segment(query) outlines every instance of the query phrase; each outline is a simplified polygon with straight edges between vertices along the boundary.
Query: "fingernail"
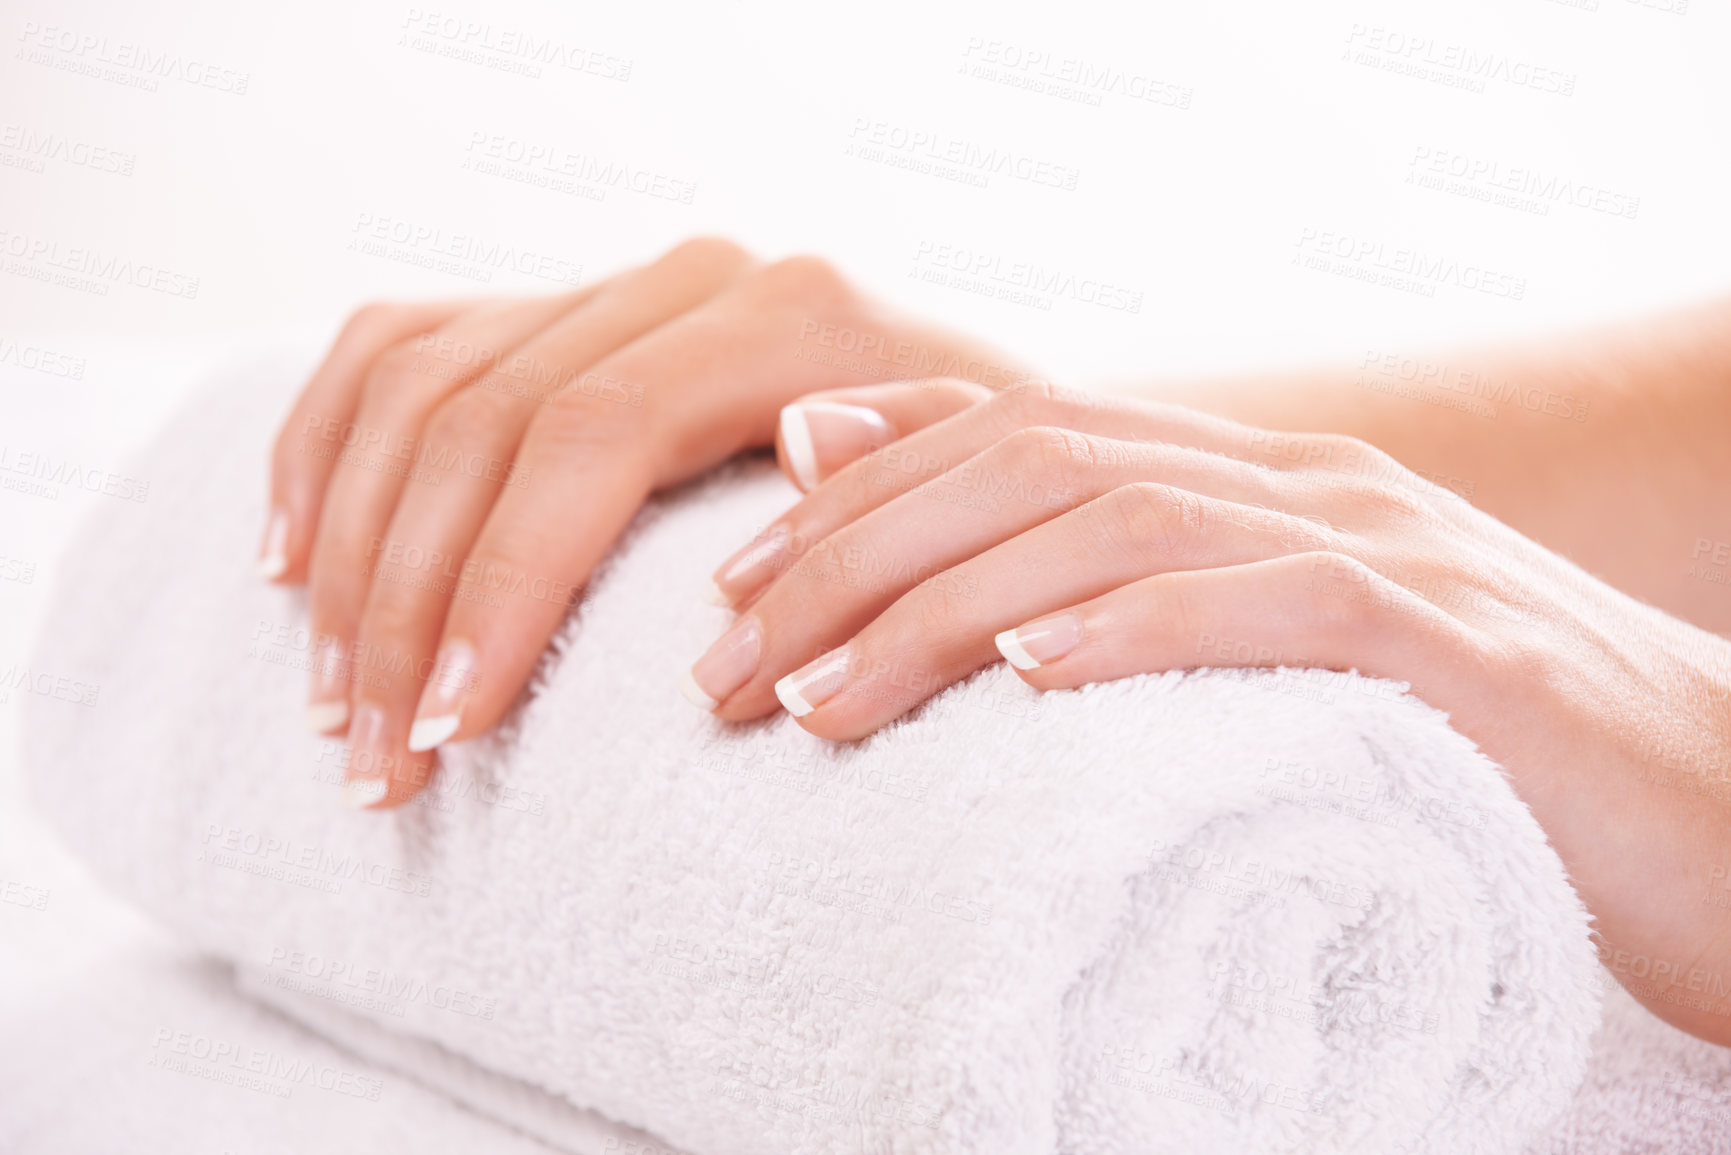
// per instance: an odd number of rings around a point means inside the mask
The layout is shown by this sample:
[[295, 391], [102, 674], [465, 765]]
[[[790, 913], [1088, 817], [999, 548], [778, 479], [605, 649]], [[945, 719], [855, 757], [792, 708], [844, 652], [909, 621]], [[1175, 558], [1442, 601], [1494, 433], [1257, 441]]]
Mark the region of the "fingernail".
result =
[[307, 711], [308, 725], [316, 732], [324, 732], [339, 726], [349, 717], [349, 696], [348, 671], [340, 643], [333, 636], [321, 636], [315, 645], [312, 663], [312, 683]]
[[349, 702], [345, 699], [310, 704], [306, 711], [306, 722], [311, 732], [323, 734], [340, 730], [348, 720], [349, 712]]
[[711, 710], [741, 687], [757, 672], [761, 653], [761, 633], [755, 616], [745, 615], [718, 639], [681, 679], [681, 689], [687, 699], [702, 709]]
[[860, 457], [895, 440], [898, 435], [894, 427], [877, 411], [863, 406], [833, 402], [816, 401], [791, 404], [780, 410], [780, 429], [782, 446], [799, 488], [808, 492], [817, 486], [823, 476]]
[[706, 600], [715, 605], [726, 607], [731, 606], [733, 601], [712, 578], [708, 584], [708, 589], [706, 593]]
[[1082, 636], [1082, 622], [1079, 616], [1068, 612], [998, 633], [994, 640], [1000, 652], [1011, 665], [1020, 670], [1029, 670], [1063, 657], [1075, 648]]
[[782, 678], [775, 685], [775, 692], [785, 708], [796, 718], [808, 715], [834, 696], [847, 682], [850, 660], [849, 649], [844, 646], [827, 654], [797, 671]]
[[286, 572], [288, 565], [286, 550], [289, 528], [289, 520], [287, 512], [279, 508], [272, 508], [257, 564], [258, 575], [265, 580], [273, 580]]
[[343, 790], [343, 804], [349, 808], [360, 809], [371, 807], [384, 798], [389, 790], [389, 780], [396, 761], [392, 748], [388, 716], [382, 707], [372, 704], [362, 704], [355, 710], [350, 733], [350, 752]]
[[724, 605], [734, 605], [772, 580], [784, 566], [783, 554], [789, 541], [789, 531], [785, 525], [772, 525], [726, 561], [718, 570], [713, 580]]
[[409, 735], [408, 748], [411, 752], [422, 752], [433, 749], [451, 737], [460, 727], [462, 708], [475, 683], [478, 659], [473, 646], [465, 640], [453, 639], [442, 646], [437, 657], [434, 674], [423, 691]]

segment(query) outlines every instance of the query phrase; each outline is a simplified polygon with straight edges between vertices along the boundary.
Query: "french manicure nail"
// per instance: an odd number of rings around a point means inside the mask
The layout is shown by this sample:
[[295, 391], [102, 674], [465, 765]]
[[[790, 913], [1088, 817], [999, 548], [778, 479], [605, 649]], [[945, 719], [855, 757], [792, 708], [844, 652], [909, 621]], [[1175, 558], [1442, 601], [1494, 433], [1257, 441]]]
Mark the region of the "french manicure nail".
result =
[[774, 687], [778, 698], [790, 714], [797, 718], [810, 714], [834, 696], [847, 682], [851, 657], [847, 646], [835, 650], [778, 681]]
[[288, 568], [286, 549], [289, 530], [289, 520], [287, 512], [279, 508], [273, 508], [270, 515], [264, 540], [257, 563], [257, 572], [262, 579], [269, 581], [281, 576]]
[[349, 672], [340, 644], [334, 636], [320, 635], [315, 642], [312, 660], [312, 679], [307, 716], [309, 726], [317, 732], [338, 728], [348, 717], [350, 689], [348, 678]]
[[396, 759], [392, 751], [388, 717], [383, 707], [364, 702], [354, 712], [350, 733], [350, 753], [343, 790], [343, 804], [351, 808], [360, 809], [371, 807], [383, 799], [389, 791], [389, 782]]
[[994, 641], [1004, 658], [1018, 670], [1030, 670], [1063, 657], [1074, 649], [1081, 639], [1083, 623], [1078, 615], [1064, 613], [996, 634]]
[[718, 639], [681, 679], [681, 689], [687, 699], [702, 709], [710, 710], [738, 690], [758, 671], [761, 653], [761, 632], [755, 616], [744, 615]]
[[784, 566], [783, 555], [791, 537], [786, 525], [773, 525], [723, 563], [713, 580], [724, 604], [737, 604], [758, 589], [768, 584]]
[[425, 752], [448, 740], [460, 728], [462, 708], [474, 687], [478, 659], [473, 646], [464, 639], [451, 639], [440, 648], [433, 676], [423, 690], [407, 744], [411, 752]]
[[306, 712], [306, 721], [309, 729], [315, 733], [330, 733], [341, 729], [348, 720], [350, 706], [346, 698], [331, 701], [317, 702], [308, 705]]
[[898, 435], [894, 427], [877, 411], [863, 406], [835, 402], [813, 401], [785, 405], [780, 414], [780, 430], [783, 449], [798, 485], [806, 493], [817, 487], [822, 477], [843, 465], [895, 440]]
[[384, 779], [350, 779], [345, 781], [342, 794], [342, 800], [345, 807], [352, 809], [368, 809], [383, 799], [388, 792], [388, 782]]

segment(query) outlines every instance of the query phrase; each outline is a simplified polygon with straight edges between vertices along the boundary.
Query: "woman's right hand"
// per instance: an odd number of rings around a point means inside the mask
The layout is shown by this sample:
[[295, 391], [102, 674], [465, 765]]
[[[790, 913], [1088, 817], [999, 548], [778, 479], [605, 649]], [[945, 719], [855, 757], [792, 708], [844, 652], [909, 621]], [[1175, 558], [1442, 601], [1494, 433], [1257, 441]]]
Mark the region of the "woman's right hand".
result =
[[[308, 585], [310, 626], [316, 641], [307, 720], [316, 732], [349, 735], [345, 800], [356, 806], [399, 805], [427, 783], [436, 745], [481, 734], [502, 719], [597, 563], [651, 492], [689, 479], [742, 450], [772, 443], [783, 403], [813, 391], [942, 373], [970, 378], [981, 393], [1026, 379], [1026, 372], [979, 343], [888, 313], [820, 259], [802, 256], [766, 264], [728, 241], [701, 238], [595, 286], [552, 297], [368, 306], [352, 317], [281, 427], [272, 460], [271, 511], [259, 562], [267, 580]], [[926, 423], [953, 390], [910, 390], [909, 427]], [[845, 415], [796, 431], [796, 445], [833, 445]], [[898, 432], [882, 424], [863, 430], [862, 452]], [[821, 455], [798, 458], [809, 482], [827, 470]]]

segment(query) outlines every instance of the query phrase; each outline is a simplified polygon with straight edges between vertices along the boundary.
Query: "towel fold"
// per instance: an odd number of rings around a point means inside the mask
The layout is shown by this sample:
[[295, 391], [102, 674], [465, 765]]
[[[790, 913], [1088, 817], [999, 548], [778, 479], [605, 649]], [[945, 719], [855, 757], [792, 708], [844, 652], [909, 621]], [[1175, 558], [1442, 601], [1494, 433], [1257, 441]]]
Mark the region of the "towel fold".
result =
[[[132, 469], [150, 482], [149, 501], [102, 509], [74, 545], [38, 648], [38, 666], [100, 689], [75, 701], [32, 695], [25, 745], [35, 793], [75, 847], [118, 887], [207, 952], [236, 963], [245, 986], [338, 1040], [401, 1036], [392, 1062], [416, 1067], [434, 1043], [457, 1065], [642, 1127], [697, 1155], [792, 1152], [1520, 1151], [1554, 1124], [1582, 1077], [1602, 991], [1583, 910], [1541, 832], [1500, 773], [1439, 715], [1385, 681], [1298, 671], [1164, 675], [1039, 696], [1001, 666], [986, 669], [865, 742], [841, 747], [808, 736], [785, 717], [726, 727], [682, 701], [675, 680], [728, 619], [701, 599], [708, 570], [795, 496], [763, 461], [741, 463], [646, 508], [556, 639], [524, 700], [500, 732], [444, 751], [434, 787], [399, 813], [348, 813], [338, 806], [343, 744], [305, 733], [301, 721], [310, 646], [301, 594], [260, 584], [248, 554], [264, 515], [263, 460], [301, 366], [279, 359], [237, 370], [203, 391]], [[543, 1140], [579, 1151], [551, 1122]], [[510, 1094], [476, 1106], [510, 1114]]]

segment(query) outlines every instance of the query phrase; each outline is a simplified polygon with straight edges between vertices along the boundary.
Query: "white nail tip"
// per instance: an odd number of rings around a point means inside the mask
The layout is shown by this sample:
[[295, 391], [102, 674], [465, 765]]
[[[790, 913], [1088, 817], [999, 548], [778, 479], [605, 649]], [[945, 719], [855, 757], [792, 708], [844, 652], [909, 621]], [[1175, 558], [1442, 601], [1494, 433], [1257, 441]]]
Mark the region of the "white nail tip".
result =
[[460, 725], [460, 718], [456, 713], [430, 718], [417, 720], [412, 724], [407, 745], [410, 752], [424, 752], [439, 746], [454, 734]]
[[707, 600], [712, 604], [724, 607], [731, 607], [734, 603], [716, 582], [710, 580], [706, 594]]
[[1005, 659], [1018, 670], [1031, 670], [1039, 667], [1040, 663], [1029, 654], [1020, 643], [1015, 628], [998, 633], [994, 639], [996, 646]]
[[808, 492], [818, 485], [815, 452], [808, 422], [800, 405], [787, 405], [780, 412], [780, 429], [783, 447], [796, 480], [802, 489]]
[[306, 722], [311, 732], [323, 734], [340, 729], [349, 719], [349, 702], [344, 700], [310, 704], [306, 710]]
[[273, 580], [286, 572], [288, 565], [286, 552], [289, 524], [286, 514], [279, 510], [273, 510], [267, 528], [265, 544], [257, 563], [257, 573], [263, 580]]
[[390, 788], [386, 779], [350, 779], [343, 784], [342, 798], [344, 806], [351, 809], [365, 809], [373, 806], [384, 798]]
[[684, 697], [694, 705], [703, 710], [711, 712], [719, 702], [705, 692], [697, 683], [691, 673], [687, 671], [681, 677], [679, 681], [679, 687]]
[[776, 682], [774, 689], [777, 696], [787, 711], [795, 718], [803, 717], [811, 713], [814, 708], [801, 695], [794, 683], [795, 675], [790, 674]]

